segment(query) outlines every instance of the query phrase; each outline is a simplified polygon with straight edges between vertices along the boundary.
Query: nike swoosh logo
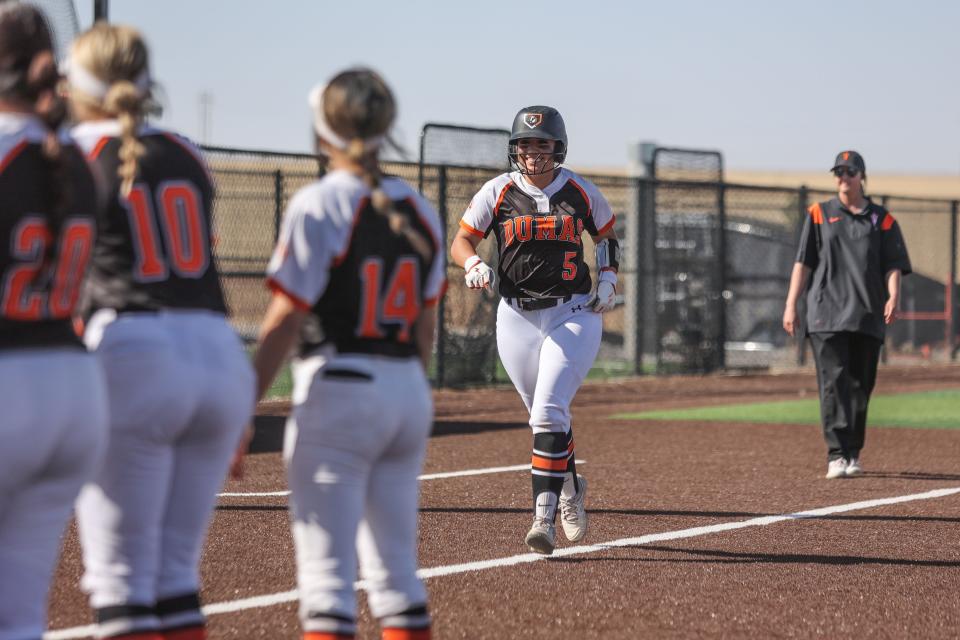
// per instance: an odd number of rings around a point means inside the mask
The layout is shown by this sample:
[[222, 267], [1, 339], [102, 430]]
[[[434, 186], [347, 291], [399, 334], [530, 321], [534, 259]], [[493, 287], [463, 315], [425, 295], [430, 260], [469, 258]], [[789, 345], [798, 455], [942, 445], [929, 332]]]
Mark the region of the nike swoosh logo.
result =
[[837, 222], [842, 218], [838, 217], [831, 217], [827, 220], [831, 223], [833, 223]]

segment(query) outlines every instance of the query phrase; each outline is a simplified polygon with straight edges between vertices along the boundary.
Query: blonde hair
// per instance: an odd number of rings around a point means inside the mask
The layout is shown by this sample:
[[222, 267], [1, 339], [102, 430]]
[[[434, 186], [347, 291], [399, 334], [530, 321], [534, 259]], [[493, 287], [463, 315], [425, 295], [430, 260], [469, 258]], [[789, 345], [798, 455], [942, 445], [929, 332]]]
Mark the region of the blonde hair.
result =
[[393, 203], [381, 187], [382, 175], [378, 155], [381, 141], [385, 139], [389, 142], [388, 133], [395, 119], [397, 110], [394, 97], [389, 87], [381, 76], [371, 69], [357, 68], [343, 71], [334, 77], [323, 90], [322, 101], [323, 117], [335, 134], [348, 142], [345, 151], [348, 158], [355, 162], [362, 168], [364, 180], [371, 189], [371, 204], [378, 213], [387, 218], [393, 232], [406, 238], [417, 251], [428, 261], [432, 259], [433, 249], [430, 243], [410, 225], [408, 218], [394, 209]]
[[139, 88], [135, 82], [149, 70], [149, 56], [145, 41], [139, 31], [129, 26], [98, 23], [74, 40], [71, 52], [71, 64], [78, 64], [109, 87], [102, 100], [86, 94], [81, 90], [71, 88], [71, 97], [101, 110], [117, 118], [121, 126], [121, 145], [119, 151], [120, 166], [118, 172], [121, 182], [121, 194], [127, 196], [131, 189], [138, 170], [138, 162], [145, 152], [145, 147], [136, 136], [145, 116], [153, 107], [150, 91]]

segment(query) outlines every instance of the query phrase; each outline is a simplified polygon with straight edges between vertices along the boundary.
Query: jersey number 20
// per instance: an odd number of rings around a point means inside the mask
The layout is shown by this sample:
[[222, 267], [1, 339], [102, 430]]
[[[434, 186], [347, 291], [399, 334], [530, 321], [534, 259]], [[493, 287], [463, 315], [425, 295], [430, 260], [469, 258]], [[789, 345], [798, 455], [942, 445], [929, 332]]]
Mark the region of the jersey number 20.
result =
[[[78, 298], [82, 279], [86, 273], [94, 238], [94, 226], [92, 220], [81, 218], [70, 218], [63, 223], [59, 239], [53, 239], [45, 219], [37, 217], [27, 217], [13, 230], [11, 256], [15, 261], [3, 276], [2, 289], [2, 312], [4, 317], [18, 321], [33, 321], [70, 318]], [[52, 262], [48, 260], [48, 244], [58, 240], [58, 250]]]
[[[209, 265], [209, 244], [201, 197], [196, 187], [189, 181], [168, 181], [160, 184], [155, 196], [146, 184], [135, 184], [126, 201], [129, 221], [134, 243], [136, 258], [133, 273], [137, 282], [154, 282], [168, 279], [171, 270], [181, 278], [199, 278], [205, 273]], [[161, 245], [158, 221], [163, 233], [164, 245]]]
[[384, 261], [378, 257], [368, 257], [361, 265], [360, 273], [362, 288], [361, 296], [360, 323], [356, 333], [359, 337], [371, 339], [385, 339], [384, 325], [399, 325], [400, 329], [396, 337], [397, 342], [409, 342], [411, 337], [411, 327], [418, 317], [420, 310], [419, 281], [419, 264], [416, 259], [409, 257], [402, 257], [397, 261], [385, 290], [383, 289]]

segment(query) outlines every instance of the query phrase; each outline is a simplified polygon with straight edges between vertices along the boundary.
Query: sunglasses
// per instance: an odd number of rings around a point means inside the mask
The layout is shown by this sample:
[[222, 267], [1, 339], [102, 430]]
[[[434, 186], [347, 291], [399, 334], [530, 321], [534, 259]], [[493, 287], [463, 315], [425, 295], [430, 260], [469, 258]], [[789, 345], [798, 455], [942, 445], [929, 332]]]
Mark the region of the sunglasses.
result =
[[855, 169], [847, 167], [839, 167], [833, 170], [834, 175], [839, 178], [844, 176], [852, 178], [858, 175], [859, 171]]

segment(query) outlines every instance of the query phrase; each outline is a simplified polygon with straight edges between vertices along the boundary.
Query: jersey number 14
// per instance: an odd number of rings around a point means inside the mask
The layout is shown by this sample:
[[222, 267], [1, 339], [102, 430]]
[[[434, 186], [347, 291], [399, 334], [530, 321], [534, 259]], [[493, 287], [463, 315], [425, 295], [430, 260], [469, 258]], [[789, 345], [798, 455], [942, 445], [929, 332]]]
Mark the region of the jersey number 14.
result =
[[361, 264], [360, 275], [362, 288], [361, 295], [360, 321], [357, 330], [357, 335], [362, 338], [373, 339], [384, 339], [386, 335], [384, 330], [385, 325], [400, 326], [395, 338], [398, 342], [407, 343], [411, 338], [411, 327], [418, 317], [421, 309], [419, 290], [419, 262], [413, 257], [401, 257], [397, 262], [384, 289], [384, 263], [380, 257], [369, 257]]

